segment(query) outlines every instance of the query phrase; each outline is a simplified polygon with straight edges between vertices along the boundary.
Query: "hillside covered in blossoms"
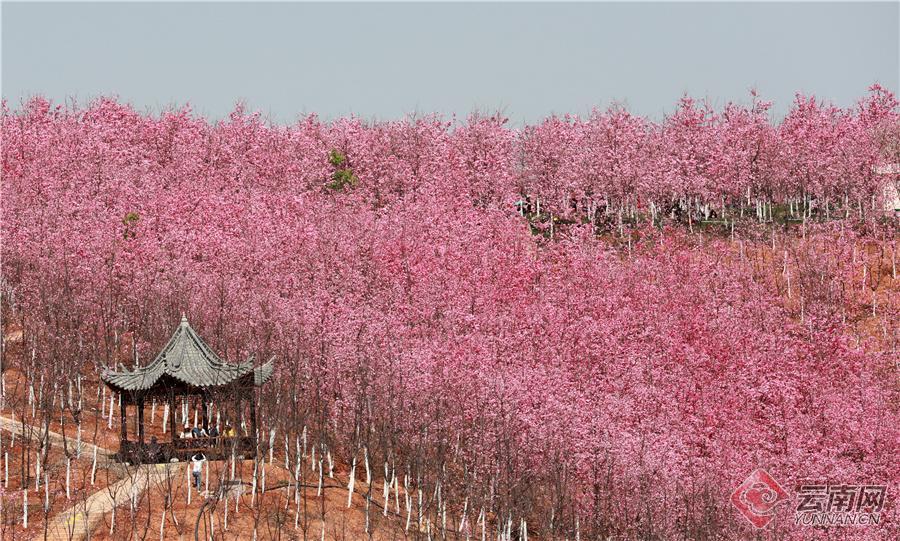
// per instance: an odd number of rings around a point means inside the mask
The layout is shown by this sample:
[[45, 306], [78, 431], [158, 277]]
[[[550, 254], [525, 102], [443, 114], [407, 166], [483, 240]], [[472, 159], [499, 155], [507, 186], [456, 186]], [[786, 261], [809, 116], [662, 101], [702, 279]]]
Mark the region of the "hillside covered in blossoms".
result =
[[[2, 333], [20, 333], [15, 346], [3, 345], [4, 415], [75, 425], [104, 413], [81, 411], [79, 394], [100, 396], [98, 375], [106, 368], [152, 361], [184, 313], [212, 347], [230, 360], [275, 358], [276, 373], [259, 398], [260, 456], [288, 463], [286, 478], [326, 455], [344, 475], [367, 487], [365, 533], [379, 539], [389, 519], [409, 539], [561, 539], [830, 539], [837, 530], [797, 526], [788, 512], [757, 531], [729, 504], [729, 495], [754, 469], [764, 468], [788, 488], [807, 480], [893, 485], [879, 526], [839, 529], [847, 538], [886, 539], [900, 537], [896, 500], [900, 448], [898, 222], [894, 207], [900, 160], [900, 109], [892, 93], [876, 85], [855, 105], [844, 109], [799, 94], [784, 119], [774, 119], [760, 97], [715, 109], [686, 96], [659, 122], [615, 108], [513, 128], [499, 115], [473, 115], [464, 121], [427, 115], [383, 122], [305, 117], [290, 125], [274, 125], [238, 106], [229, 118], [213, 123], [185, 108], [149, 115], [111, 98], [72, 108], [36, 98], [15, 107], [4, 102], [2, 117]], [[23, 487], [34, 487], [33, 470], [25, 466], [3, 489], [21, 506]], [[193, 523], [172, 524], [167, 535], [193, 535]], [[276, 526], [294, 536], [299, 517]], [[8, 515], [2, 519], [9, 533], [22, 525]], [[150, 535], [168, 518], [155, 514]], [[313, 489], [308, 514], [319, 513]]]

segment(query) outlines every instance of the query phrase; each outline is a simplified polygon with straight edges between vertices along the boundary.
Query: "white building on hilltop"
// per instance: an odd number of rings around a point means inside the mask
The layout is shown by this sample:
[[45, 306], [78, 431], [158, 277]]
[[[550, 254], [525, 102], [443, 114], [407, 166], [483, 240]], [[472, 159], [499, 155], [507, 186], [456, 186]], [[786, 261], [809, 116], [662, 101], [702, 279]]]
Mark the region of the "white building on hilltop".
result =
[[[898, 188], [898, 182], [897, 178], [888, 177], [883, 188], [884, 210], [889, 211], [900, 212], [900, 188]], [[888, 164], [874, 167], [877, 175], [893, 176], [900, 175], [900, 163]]]

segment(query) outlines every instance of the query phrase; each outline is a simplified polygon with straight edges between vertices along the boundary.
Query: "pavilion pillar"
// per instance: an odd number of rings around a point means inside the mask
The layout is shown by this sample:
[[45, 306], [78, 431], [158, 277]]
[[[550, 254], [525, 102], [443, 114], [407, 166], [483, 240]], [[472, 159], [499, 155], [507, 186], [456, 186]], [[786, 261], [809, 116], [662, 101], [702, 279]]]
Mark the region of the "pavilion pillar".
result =
[[174, 389], [169, 389], [168, 394], [169, 409], [170, 413], [169, 418], [170, 428], [172, 440], [173, 444], [177, 439], [176, 430], [176, 425], [175, 396]]
[[145, 396], [141, 395], [137, 402], [138, 413], [137, 417], [138, 421], [138, 440], [140, 445], [143, 446], [144, 442], [145, 431], [144, 426], [144, 397]]
[[120, 413], [121, 417], [120, 430], [120, 442], [127, 442], [127, 427], [126, 410], [127, 396], [123, 391], [120, 395]]
[[251, 385], [251, 392], [249, 393], [250, 403], [250, 415], [251, 429], [250, 434], [253, 439], [254, 445], [255, 446], [257, 442], [257, 426], [256, 403], [256, 390], [255, 385]]
[[208, 412], [209, 406], [209, 402], [206, 394], [204, 390], [201, 395], [202, 419], [202, 428], [208, 435], [209, 431], [209, 416]]

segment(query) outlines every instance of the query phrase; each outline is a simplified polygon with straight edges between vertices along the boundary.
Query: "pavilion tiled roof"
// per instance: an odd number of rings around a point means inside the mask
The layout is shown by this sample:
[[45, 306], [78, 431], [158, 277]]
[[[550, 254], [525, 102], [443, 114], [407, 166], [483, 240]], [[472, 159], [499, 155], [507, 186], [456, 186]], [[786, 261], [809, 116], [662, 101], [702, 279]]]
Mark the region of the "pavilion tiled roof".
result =
[[151, 389], [164, 374], [191, 386], [205, 388], [224, 386], [252, 373], [254, 384], [260, 386], [268, 380], [273, 371], [273, 360], [255, 368], [251, 359], [244, 363], [232, 364], [223, 361], [202, 339], [188, 323], [187, 318], [183, 316], [180, 324], [164, 348], [149, 365], [132, 370], [113, 371], [108, 370], [101, 374], [101, 379], [109, 386], [118, 391], [138, 391]]

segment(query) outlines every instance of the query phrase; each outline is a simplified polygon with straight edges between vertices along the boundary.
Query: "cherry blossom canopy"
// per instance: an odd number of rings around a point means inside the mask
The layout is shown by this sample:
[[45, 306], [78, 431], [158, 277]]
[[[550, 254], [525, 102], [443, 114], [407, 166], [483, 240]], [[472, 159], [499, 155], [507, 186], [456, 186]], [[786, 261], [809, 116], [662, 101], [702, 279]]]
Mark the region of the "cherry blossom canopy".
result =
[[182, 316], [181, 323], [163, 349], [149, 365], [130, 371], [106, 371], [100, 376], [106, 384], [117, 391], [143, 391], [154, 387], [163, 376], [167, 375], [184, 384], [195, 387], [204, 388], [224, 386], [252, 376], [254, 386], [260, 386], [268, 380], [273, 371], [273, 360], [255, 368], [251, 359], [243, 363], [230, 364], [222, 360], [202, 339], [190, 325], [186, 317]]

